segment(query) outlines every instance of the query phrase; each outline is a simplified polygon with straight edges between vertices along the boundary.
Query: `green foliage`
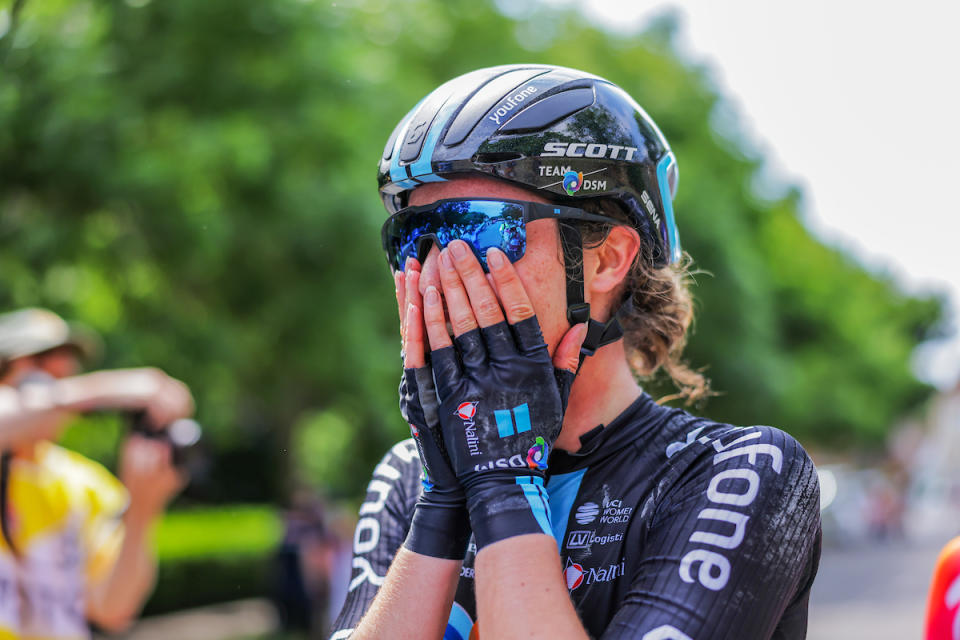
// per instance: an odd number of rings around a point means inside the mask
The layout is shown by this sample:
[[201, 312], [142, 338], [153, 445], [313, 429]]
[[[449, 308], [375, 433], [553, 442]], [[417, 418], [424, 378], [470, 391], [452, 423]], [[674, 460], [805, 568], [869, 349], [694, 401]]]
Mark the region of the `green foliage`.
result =
[[156, 531], [156, 545], [159, 561], [157, 586], [146, 606], [146, 614], [153, 614], [243, 598], [268, 595], [273, 569], [273, 558], [282, 537], [282, 524], [278, 514], [268, 506], [234, 505], [220, 507], [171, 512], [164, 517]]
[[693, 365], [706, 366], [722, 394], [705, 408], [711, 416], [740, 423], [772, 422], [806, 439], [871, 441], [881, 438], [895, 417], [917, 405], [929, 392], [909, 372], [909, 354], [939, 321], [941, 303], [904, 296], [889, 282], [815, 240], [799, 222], [797, 196], [761, 201], [750, 190], [762, 163], [737, 141], [718, 134], [714, 125], [731, 119], [706, 70], [681, 62], [674, 52], [670, 19], [637, 36], [610, 36], [565, 11], [533, 10], [511, 18], [478, 0], [360, 0], [332, 3], [251, 0], [157, 1], [32, 0], [25, 4], [15, 29], [0, 39], [0, 309], [42, 304], [96, 327], [106, 337], [106, 366], [157, 365], [191, 384], [215, 463], [209, 482], [197, 491], [208, 500], [266, 500], [281, 496], [293, 471], [344, 496], [359, 492], [377, 458], [405, 432], [395, 408], [399, 369], [396, 311], [377, 232], [384, 215], [374, 184], [375, 162], [394, 124], [417, 100], [443, 81], [479, 66], [533, 60], [588, 69], [623, 85], [655, 117], [676, 151], [682, 175], [676, 210], [685, 247], [713, 277], [698, 277], [699, 320], [688, 350]]
[[279, 544], [282, 534], [282, 524], [279, 516], [273, 508], [259, 506], [241, 506], [237, 505], [175, 511], [165, 515], [156, 531], [156, 548], [160, 562], [178, 561], [222, 555], [227, 556], [260, 556], [273, 551]]

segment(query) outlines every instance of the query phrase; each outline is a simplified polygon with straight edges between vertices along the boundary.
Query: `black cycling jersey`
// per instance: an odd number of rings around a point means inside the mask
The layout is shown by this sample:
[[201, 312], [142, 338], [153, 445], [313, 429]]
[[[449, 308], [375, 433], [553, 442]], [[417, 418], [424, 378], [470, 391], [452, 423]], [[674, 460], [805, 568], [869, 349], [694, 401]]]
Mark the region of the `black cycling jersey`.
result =
[[[763, 426], [741, 428], [697, 418], [681, 410], [660, 407], [645, 393], [609, 425], [598, 427], [581, 437], [582, 448], [575, 454], [555, 449], [550, 456], [547, 481], [552, 523], [570, 596], [589, 635], [600, 638], [639, 638], [643, 640], [792, 639], [806, 636], [808, 598], [820, 556], [819, 489], [814, 465], [800, 445], [783, 431]], [[347, 639], [371, 602], [407, 532], [420, 487], [420, 465], [412, 439], [397, 444], [376, 467], [355, 533], [352, 581], [331, 640]], [[475, 545], [471, 543], [465, 559], [444, 639], [477, 638], [474, 574]]]

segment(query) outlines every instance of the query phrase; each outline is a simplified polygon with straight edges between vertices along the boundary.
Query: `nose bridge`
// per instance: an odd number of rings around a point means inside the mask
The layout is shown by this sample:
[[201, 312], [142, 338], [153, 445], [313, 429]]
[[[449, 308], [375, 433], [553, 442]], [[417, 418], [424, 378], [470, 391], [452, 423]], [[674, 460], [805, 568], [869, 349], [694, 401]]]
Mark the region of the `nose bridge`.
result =
[[427, 256], [430, 252], [433, 246], [437, 246], [440, 250], [445, 246], [439, 239], [435, 233], [426, 233], [417, 238], [417, 260], [423, 265]]

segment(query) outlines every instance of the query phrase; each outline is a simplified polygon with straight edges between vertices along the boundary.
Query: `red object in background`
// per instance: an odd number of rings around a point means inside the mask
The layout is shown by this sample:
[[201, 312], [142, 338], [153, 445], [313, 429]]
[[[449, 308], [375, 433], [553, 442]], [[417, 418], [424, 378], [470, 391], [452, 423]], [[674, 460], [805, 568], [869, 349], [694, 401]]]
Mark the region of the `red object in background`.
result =
[[941, 552], [936, 565], [928, 601], [925, 640], [960, 640], [960, 536], [947, 544]]

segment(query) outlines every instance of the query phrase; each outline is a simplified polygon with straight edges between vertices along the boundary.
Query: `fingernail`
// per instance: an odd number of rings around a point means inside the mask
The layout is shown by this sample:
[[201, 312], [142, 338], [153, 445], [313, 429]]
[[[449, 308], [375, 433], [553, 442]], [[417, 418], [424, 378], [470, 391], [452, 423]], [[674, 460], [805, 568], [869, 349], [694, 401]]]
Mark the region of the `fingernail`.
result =
[[440, 297], [436, 287], [430, 286], [427, 290], [425, 296], [425, 302], [430, 305], [436, 305], [440, 303]]
[[442, 267], [448, 269], [452, 268], [452, 265], [449, 256], [448, 250], [446, 248], [441, 251], [439, 259]]
[[410, 258], [409, 256], [405, 262], [405, 270], [410, 269], [414, 258], [411, 256]]
[[501, 251], [495, 248], [490, 248], [487, 252], [486, 257], [488, 265], [494, 269], [501, 269], [505, 264], [505, 256]]
[[458, 259], [464, 259], [467, 255], [467, 249], [465, 243], [462, 241], [456, 241], [448, 245], [454, 256]]

